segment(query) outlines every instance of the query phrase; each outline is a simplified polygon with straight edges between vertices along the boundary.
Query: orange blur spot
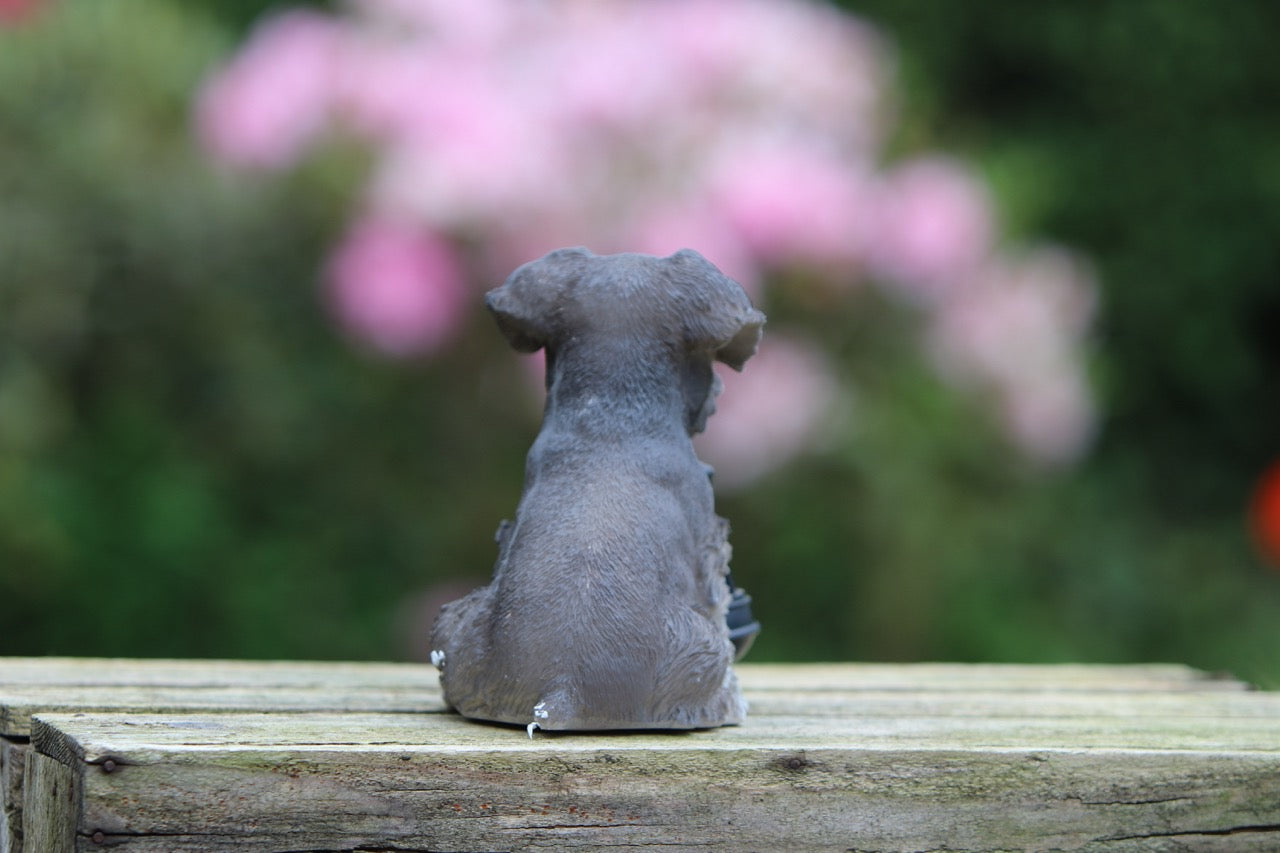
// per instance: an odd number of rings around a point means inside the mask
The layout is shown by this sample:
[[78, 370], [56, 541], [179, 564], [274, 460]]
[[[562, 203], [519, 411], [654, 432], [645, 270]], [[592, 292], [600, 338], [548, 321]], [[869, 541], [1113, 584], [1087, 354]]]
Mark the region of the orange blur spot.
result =
[[1255, 541], [1262, 555], [1276, 571], [1280, 571], [1280, 460], [1270, 466], [1263, 475], [1256, 488], [1250, 506], [1250, 524]]

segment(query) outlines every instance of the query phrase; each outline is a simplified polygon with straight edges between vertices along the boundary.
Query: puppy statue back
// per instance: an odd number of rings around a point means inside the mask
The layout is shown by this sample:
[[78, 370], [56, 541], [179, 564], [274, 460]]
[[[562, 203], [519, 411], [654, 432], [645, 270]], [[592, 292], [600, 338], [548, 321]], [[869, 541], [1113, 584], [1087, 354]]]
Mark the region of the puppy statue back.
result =
[[493, 582], [444, 608], [432, 633], [432, 661], [439, 667], [446, 703], [467, 717], [551, 730], [666, 729], [705, 728], [741, 722], [747, 709], [732, 669], [734, 652], [725, 618], [729, 602], [727, 524], [715, 515], [708, 467], [696, 459], [691, 440], [713, 412], [719, 384], [711, 367], [716, 359], [738, 370], [755, 351], [765, 319], [739, 286], [692, 249], [663, 258], [638, 254], [598, 256], [584, 249], [562, 249], [519, 268], [485, 299], [507, 341], [520, 352], [546, 351], [547, 400], [541, 429], [528, 454], [524, 487], [514, 518], [500, 526]]

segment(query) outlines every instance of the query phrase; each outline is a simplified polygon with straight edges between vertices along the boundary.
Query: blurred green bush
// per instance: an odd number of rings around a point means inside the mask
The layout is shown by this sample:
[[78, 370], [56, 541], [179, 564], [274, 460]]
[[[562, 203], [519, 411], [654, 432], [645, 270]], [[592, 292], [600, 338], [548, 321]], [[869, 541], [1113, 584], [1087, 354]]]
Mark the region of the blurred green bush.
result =
[[[217, 173], [190, 141], [190, 98], [208, 64], [231, 50], [260, 3], [64, 0], [0, 38], [0, 653], [372, 658], [422, 656], [413, 643], [438, 583], [488, 577], [495, 523], [513, 510], [537, 415], [514, 359], [477, 309], [458, 345], [426, 362], [368, 360], [336, 335], [316, 296], [316, 267], [349, 206], [361, 155], [335, 147], [295, 176], [264, 182]], [[939, 382], [910, 343], [914, 317], [870, 292], [836, 305], [799, 286], [767, 306], [772, 320], [809, 330], [856, 388], [855, 408], [823, 449], [718, 505], [734, 525], [735, 575], [753, 593], [764, 628], [753, 659], [1179, 660], [1280, 685], [1280, 576], [1263, 568], [1245, 536], [1243, 514], [1253, 480], [1280, 450], [1278, 367], [1280, 170], [1272, 142], [1278, 117], [1262, 109], [1280, 82], [1265, 42], [1280, 15], [1270, 3], [1015, 4], [878, 1], [849, 4], [896, 39], [907, 90], [900, 146], [963, 149], [995, 184], [1015, 235], [1054, 234], [1094, 256], [1105, 292], [1095, 370], [1109, 416], [1096, 453], [1074, 471], [1049, 477], [1018, 465], [977, 407]]]
[[517, 482], [530, 424], [510, 425], [517, 369], [497, 342], [480, 335], [429, 366], [369, 362], [342, 342], [320, 307], [314, 283], [317, 262], [345, 208], [350, 158], [340, 153], [295, 181], [266, 185], [214, 173], [193, 147], [189, 130], [191, 94], [205, 68], [232, 48], [232, 38], [200, 14], [162, 2], [125, 2], [52, 4], [18, 30], [0, 31], [0, 504], [0, 651], [10, 653], [368, 657], [392, 655], [397, 607], [436, 576], [464, 567], [483, 577], [494, 525], [510, 499], [494, 482]]
[[[1098, 267], [1103, 290], [1096, 376], [1107, 415], [1096, 453], [1074, 477], [1051, 490], [1065, 502], [1053, 538], [1080, 539], [1077, 555], [1061, 567], [1076, 578], [1055, 580], [1045, 591], [1050, 601], [1077, 602], [1076, 630], [1067, 635], [1105, 655], [1176, 658], [1228, 668], [1280, 685], [1279, 576], [1261, 564], [1246, 536], [1245, 513], [1255, 483], [1280, 454], [1280, 224], [1280, 162], [1270, 141], [1280, 129], [1280, 115], [1265, 106], [1280, 89], [1280, 72], [1268, 37], [1280, 24], [1280, 7], [1270, 3], [1158, 2], [1083, 4], [1051, 0], [1031, 6], [1007, 0], [968, 4], [867, 0], [852, 5], [882, 26], [902, 46], [902, 72], [909, 84], [909, 143], [941, 139], [975, 157], [999, 190], [1014, 233], [1044, 231], [1088, 251]], [[1097, 618], [1087, 619], [1089, 598], [1097, 599]]]

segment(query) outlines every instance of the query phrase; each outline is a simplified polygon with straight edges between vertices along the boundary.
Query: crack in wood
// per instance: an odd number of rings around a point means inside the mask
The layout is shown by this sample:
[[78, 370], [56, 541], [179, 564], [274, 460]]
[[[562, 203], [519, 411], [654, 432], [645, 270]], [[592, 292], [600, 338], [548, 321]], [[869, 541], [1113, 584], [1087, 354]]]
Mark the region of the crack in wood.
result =
[[362, 846], [353, 848], [309, 848], [277, 851], [277, 853], [442, 853], [436, 848], [396, 847], [387, 847], [383, 846], [371, 847]]
[[360, 846], [352, 848], [308, 848], [284, 850], [277, 851], [277, 853], [441, 853], [437, 848], [406, 847], [398, 846], [380, 846]]
[[[215, 837], [225, 840], [226, 835], [218, 833], [183, 832], [164, 832], [156, 831], [140, 832], [118, 831], [104, 834], [101, 830], [88, 833], [78, 833], [80, 838], [92, 841], [98, 846], [105, 846], [123, 839], [193, 839]], [[328, 847], [279, 849], [276, 853], [438, 853], [437, 848], [407, 847], [375, 843], [371, 845], [364, 844], [354, 847], [332, 848]]]
[[1199, 829], [1175, 830], [1160, 832], [1151, 832], [1128, 835], [1107, 836], [1093, 839], [1099, 842], [1128, 841], [1158, 838], [1175, 838], [1205, 836], [1230, 836], [1234, 835], [1280, 833], [1280, 824], [1265, 824], [1263, 825], [1251, 825], [1214, 829]]
[[1170, 796], [1157, 798], [1124, 800], [1120, 799], [1112, 800], [1079, 800], [1082, 806], [1128, 806], [1149, 805], [1176, 802], [1193, 802], [1196, 798], [1187, 796]]
[[562, 831], [584, 829], [598, 829], [605, 828], [612, 829], [628, 827], [651, 827], [664, 825], [657, 823], [613, 823], [547, 824], [527, 824], [519, 826], [501, 827], [506, 832], [521, 832], [529, 830], [545, 830]]

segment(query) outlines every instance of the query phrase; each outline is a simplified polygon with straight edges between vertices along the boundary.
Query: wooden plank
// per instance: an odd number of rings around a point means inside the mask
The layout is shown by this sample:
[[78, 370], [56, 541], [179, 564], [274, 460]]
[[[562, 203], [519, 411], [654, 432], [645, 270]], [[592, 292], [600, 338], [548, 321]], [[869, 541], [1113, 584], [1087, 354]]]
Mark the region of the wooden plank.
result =
[[[136, 660], [47, 658], [0, 658], [0, 735], [25, 737], [33, 711], [134, 709], [141, 710], [215, 710], [220, 709], [429, 711], [442, 705], [435, 670], [422, 664]], [[737, 667], [745, 691], [758, 693], [815, 695], [825, 691], [947, 691], [1066, 692], [1239, 691], [1246, 686], [1231, 679], [1215, 679], [1193, 669], [1177, 665], [1063, 666], [920, 664], [824, 664], [802, 665], [744, 664]]]
[[[745, 688], [776, 690], [836, 688], [920, 689], [925, 687], [971, 689], [987, 685], [992, 689], [1114, 689], [1125, 691], [1148, 689], [1241, 689], [1245, 686], [1229, 676], [1213, 675], [1179, 664], [1059, 665], [925, 663], [905, 664], [859, 663], [776, 664], [742, 663], [735, 667]], [[368, 686], [393, 686], [429, 675], [434, 684], [434, 671], [424, 664], [402, 663], [132, 659], [38, 657], [0, 658], [0, 688], [23, 685], [234, 686], [257, 684], [294, 687], [328, 685], [341, 681]]]
[[[871, 734], [871, 718], [930, 717], [949, 727], [952, 718], [971, 717], [1017, 725], [1022, 718], [1074, 717], [1102, 722], [1157, 712], [1164, 718], [1256, 719], [1276, 714], [1273, 705], [1251, 700], [1245, 685], [1228, 678], [1216, 678], [1181, 665], [1056, 666], [925, 664], [823, 664], [793, 665], [747, 664], [737, 667], [757, 719], [794, 716], [811, 729], [822, 729], [822, 717], [860, 719]], [[421, 664], [52, 658], [0, 658], [0, 791], [5, 799], [0, 815], [0, 851], [21, 851], [23, 769], [31, 715], [40, 712], [166, 712], [175, 715], [199, 711], [377, 711], [416, 714], [442, 710], [435, 671]], [[779, 726], [792, 727], [792, 720], [778, 720]]]
[[137, 659], [39, 657], [0, 657], [0, 688], [37, 685], [86, 686], [96, 685], [202, 687], [258, 685], [280, 687], [331, 686], [337, 684], [390, 687], [408, 682], [413, 683], [428, 677], [434, 683], [435, 671], [426, 664], [304, 661], [266, 661]]
[[[520, 729], [473, 724], [450, 714], [282, 714], [38, 715], [33, 730], [33, 747], [73, 771], [85, 798], [72, 830], [81, 849], [91, 849], [94, 835], [127, 851], [227, 849], [589, 849], [642, 845], [695, 849], [960, 849], [1280, 849], [1280, 694], [1174, 688], [1164, 695], [1095, 687], [1089, 693], [938, 689], [906, 697], [897, 689], [861, 693], [851, 678], [753, 715], [740, 727], [684, 734], [540, 735], [530, 741]], [[801, 713], [818, 695], [827, 695], [823, 714]], [[749, 699], [767, 707], [774, 690], [752, 690]]]
[[898, 664], [870, 663], [760, 664], [746, 663], [735, 665], [743, 689], [752, 691], [887, 690], [917, 691], [924, 690], [983, 690], [1011, 692], [1045, 690], [1060, 693], [1075, 691], [1105, 691], [1128, 692], [1197, 690], [1247, 690], [1249, 686], [1227, 674], [1211, 674], [1179, 664], [1127, 664], [1113, 665], [1067, 664], [1050, 665], [924, 663]]
[[[752, 715], [779, 715], [799, 713], [811, 715], [895, 716], [929, 714], [952, 716], [1016, 717], [1030, 714], [1126, 716], [1157, 709], [1166, 716], [1261, 716], [1275, 712], [1263, 701], [1255, 701], [1248, 692], [1178, 690], [1170, 692], [1069, 691], [1061, 693], [1047, 691], [939, 690], [906, 691], [900, 690], [823, 690], [779, 691], [748, 689]], [[207, 687], [192, 688], [152, 687], [122, 689], [111, 686], [61, 688], [43, 685], [8, 692], [0, 705], [0, 717], [12, 733], [28, 734], [31, 714], [67, 712], [101, 713], [118, 712], [157, 713], [224, 711], [438, 713], [446, 710], [438, 688], [411, 684], [398, 689], [365, 687], [353, 692], [317, 688]]]
[[31, 715], [39, 711], [182, 711], [186, 710], [373, 711], [417, 713], [443, 710], [437, 676], [431, 667], [419, 664], [330, 662], [230, 661], [35, 657], [28, 658], [0, 658], [0, 853], [21, 853], [24, 768]]
[[[14, 681], [0, 681], [0, 735], [26, 736], [33, 712], [132, 710], [141, 711], [223, 710], [435, 712], [444, 708], [435, 671], [424, 665], [211, 662], [207, 667], [192, 661], [94, 661], [58, 659], [46, 669], [32, 664], [40, 659], [0, 660], [0, 668]], [[755, 665], [739, 666], [745, 691], [755, 696], [754, 713], [772, 713], [797, 705], [813, 711], [847, 712], [850, 693], [862, 695], [867, 713], [907, 713], [920, 701], [936, 701], [964, 714], [965, 701], [947, 693], [1001, 692], [1011, 707], [1043, 701], [1036, 697], [1049, 692], [1057, 703], [1089, 707], [1098, 702], [1098, 693], [1134, 694], [1159, 693], [1167, 707], [1179, 702], [1171, 693], [1221, 693], [1218, 706], [1229, 712], [1232, 694], [1244, 688], [1239, 682], [1208, 678], [1186, 667], [1057, 667], [936, 665]], [[888, 700], [891, 692], [906, 694], [903, 711]], [[1205, 706], [1206, 698], [1188, 700], [1193, 708]], [[990, 706], [982, 703], [972, 713], [990, 713]]]
[[76, 848], [75, 821], [82, 808], [80, 793], [81, 776], [68, 766], [41, 754], [34, 753], [27, 756], [24, 789], [26, 800], [24, 811], [24, 848], [34, 851], [69, 851]]
[[27, 749], [26, 744], [16, 743], [6, 738], [0, 737], [0, 853], [16, 853], [21, 850], [22, 826], [21, 802]]
[[31, 715], [38, 712], [79, 711], [85, 712], [116, 711], [158, 712], [240, 710], [285, 711], [377, 711], [397, 713], [441, 712], [445, 709], [438, 684], [424, 685], [418, 673], [411, 682], [394, 687], [341, 684], [306, 687], [284, 686], [202, 686], [194, 687], [144, 686], [122, 687], [114, 685], [68, 686], [40, 685], [9, 689], [0, 694], [0, 731], [20, 735], [29, 733]]
[[[373, 711], [431, 713], [442, 709], [435, 672], [421, 664], [36, 657], [0, 659], [0, 852], [21, 852], [23, 770], [31, 716], [38, 712], [163, 712], [260, 710], [283, 711]], [[809, 715], [897, 716], [915, 714], [1008, 716], [1034, 712], [1076, 714], [1103, 707], [1116, 716], [1130, 713], [1134, 704], [1158, 700], [1166, 714], [1196, 715], [1210, 708], [1199, 696], [1209, 691], [1231, 696], [1245, 687], [1237, 681], [1212, 677], [1181, 665], [1048, 666], [934, 664], [877, 664], [739, 665], [738, 672], [758, 717], [799, 712]], [[1248, 714], [1250, 708], [1223, 700], [1212, 711], [1225, 716]], [[1001, 703], [970, 695], [982, 691], [1006, 696]], [[1135, 697], [1128, 705], [1097, 694]], [[1171, 692], [1194, 698], [1180, 704]]]
[[[743, 726], [662, 736], [654, 733], [562, 734], [537, 732], [533, 744], [553, 743], [556, 750], [594, 750], [610, 743], [641, 749], [676, 746], [691, 748], [867, 748], [1038, 750], [1068, 749], [1161, 750], [1280, 753], [1280, 696], [1267, 694], [1269, 712], [1242, 717], [1131, 715], [994, 717], [935, 715], [899, 716], [752, 716]], [[32, 740], [39, 751], [69, 760], [97, 761], [118, 747], [132, 750], [195, 751], [220, 748], [289, 749], [407, 747], [460, 751], [490, 748], [506, 750], [531, 748], [523, 728], [474, 723], [452, 714], [407, 715], [302, 713], [231, 713], [217, 714], [39, 715]]]
[[928, 689], [914, 692], [901, 690], [814, 691], [808, 690], [790, 692], [747, 690], [751, 715], [855, 716], [860, 717], [938, 716], [953, 717], [978, 716], [993, 719], [1039, 716], [1140, 717], [1155, 714], [1168, 717], [1264, 717], [1279, 714], [1274, 694], [1258, 694], [1217, 690], [1139, 691], [1128, 693], [1112, 690], [1052, 692], [1048, 690], [1004, 692], [986, 689], [972, 691]]

